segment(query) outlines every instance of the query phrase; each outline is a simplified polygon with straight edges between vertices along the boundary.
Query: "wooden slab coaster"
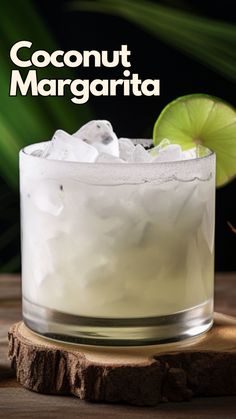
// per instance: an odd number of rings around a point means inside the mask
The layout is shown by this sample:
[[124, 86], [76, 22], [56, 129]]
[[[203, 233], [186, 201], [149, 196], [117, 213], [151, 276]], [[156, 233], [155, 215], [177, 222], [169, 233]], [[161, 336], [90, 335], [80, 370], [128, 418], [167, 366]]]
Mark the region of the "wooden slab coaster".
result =
[[35, 334], [26, 327], [23, 322], [14, 324], [9, 331], [9, 357], [16, 372], [17, 379], [25, 388], [42, 393], [64, 395], [74, 395], [84, 400], [96, 402], [122, 402], [137, 405], [154, 405], [162, 401], [181, 401], [188, 400], [195, 396], [211, 396], [236, 395], [236, 318], [216, 313], [214, 326], [210, 331], [201, 337], [175, 344], [144, 346], [140, 347], [99, 347], [82, 345], [66, 344], [46, 339]]

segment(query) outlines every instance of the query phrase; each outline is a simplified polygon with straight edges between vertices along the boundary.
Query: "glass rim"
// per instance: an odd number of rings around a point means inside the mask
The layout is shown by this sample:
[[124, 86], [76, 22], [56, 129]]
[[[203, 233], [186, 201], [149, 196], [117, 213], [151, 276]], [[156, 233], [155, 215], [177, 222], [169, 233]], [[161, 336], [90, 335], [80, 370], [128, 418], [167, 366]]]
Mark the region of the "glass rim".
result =
[[[40, 159], [43, 162], [50, 162], [67, 165], [86, 166], [96, 166], [100, 167], [103, 166], [107, 167], [111, 166], [122, 167], [134, 167], [141, 166], [139, 167], [156, 166], [169, 165], [174, 165], [192, 164], [197, 161], [207, 160], [216, 154], [215, 152], [207, 147], [202, 145], [200, 146], [209, 151], [209, 153], [204, 156], [197, 157], [189, 159], [174, 160], [168, 161], [144, 162], [112, 162], [114, 161], [108, 162], [82, 162], [65, 160], [53, 159], [47, 159], [43, 157], [30, 154], [27, 149], [38, 145], [47, 143], [50, 141], [40, 141], [42, 142], [33, 143], [26, 146], [20, 149], [19, 153], [31, 158], [36, 159], [39, 163]], [[136, 139], [129, 138], [130, 140], [135, 142], [139, 144], [150, 142], [151, 146], [153, 139]]]

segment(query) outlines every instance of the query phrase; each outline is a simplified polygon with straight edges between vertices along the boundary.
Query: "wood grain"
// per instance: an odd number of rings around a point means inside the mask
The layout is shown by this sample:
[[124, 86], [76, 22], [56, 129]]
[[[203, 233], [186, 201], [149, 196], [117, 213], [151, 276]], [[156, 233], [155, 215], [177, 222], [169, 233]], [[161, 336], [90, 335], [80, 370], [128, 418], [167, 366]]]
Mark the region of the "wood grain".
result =
[[[201, 397], [193, 399], [191, 403], [185, 402], [162, 403], [154, 407], [138, 407], [121, 404], [117, 405], [87, 403], [82, 401], [75, 397], [64, 397], [38, 394], [24, 389], [16, 380], [14, 376], [14, 372], [10, 367], [10, 362], [7, 358], [8, 345], [7, 338], [7, 332], [11, 324], [21, 319], [21, 286], [19, 277], [14, 275], [8, 276], [2, 275], [0, 278], [0, 418], [18, 418], [22, 419], [43, 418], [53, 418], [57, 419], [72, 418], [92, 419], [103, 418], [114, 419], [112, 418], [128, 419], [135, 418], [140, 419], [151, 418], [166, 419], [170, 418], [177, 419], [225, 419], [235, 419], [236, 415], [236, 397]], [[216, 275], [215, 290], [215, 307], [216, 311], [221, 311], [227, 314], [236, 316], [236, 273], [223, 273]]]
[[16, 371], [17, 378], [24, 387], [40, 393], [65, 395], [74, 395], [84, 400], [96, 402], [123, 402], [135, 405], [146, 405], [151, 406], [163, 401], [186, 401], [197, 395], [210, 396], [236, 395], [236, 318], [220, 314], [216, 314], [213, 328], [201, 337], [184, 341], [180, 344], [155, 345], [139, 347], [94, 347], [82, 345], [74, 345], [54, 342], [39, 336], [32, 332], [21, 322], [14, 324], [9, 331], [9, 356]]

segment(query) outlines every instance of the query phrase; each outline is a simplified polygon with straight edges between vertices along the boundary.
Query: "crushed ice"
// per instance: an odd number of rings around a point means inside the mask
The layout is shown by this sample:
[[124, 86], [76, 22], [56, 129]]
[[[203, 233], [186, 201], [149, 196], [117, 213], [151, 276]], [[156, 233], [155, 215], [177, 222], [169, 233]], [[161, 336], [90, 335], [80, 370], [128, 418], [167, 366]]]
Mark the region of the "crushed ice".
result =
[[53, 136], [52, 140], [47, 142], [44, 150], [36, 150], [31, 154], [48, 159], [76, 162], [119, 163], [147, 163], [166, 162], [193, 159], [198, 157], [196, 148], [183, 151], [180, 145], [176, 144], [172, 144], [170, 140], [165, 138], [161, 141], [159, 145], [148, 150], [139, 143], [136, 146], [133, 141], [127, 138], [122, 138], [118, 139], [109, 121], [103, 120], [93, 120], [84, 125], [77, 131], [71, 135], [62, 130], [57, 130]]

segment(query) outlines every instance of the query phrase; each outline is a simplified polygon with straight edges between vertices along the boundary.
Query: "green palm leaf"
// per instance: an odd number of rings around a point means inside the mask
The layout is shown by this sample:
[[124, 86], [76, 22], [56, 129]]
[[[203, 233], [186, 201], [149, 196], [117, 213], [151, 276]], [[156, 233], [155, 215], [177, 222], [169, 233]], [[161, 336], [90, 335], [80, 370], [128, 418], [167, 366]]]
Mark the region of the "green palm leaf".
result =
[[[19, 0], [14, 3], [14, 14], [12, 8], [12, 3], [7, 0], [3, 0], [1, 4], [0, 24], [1, 28], [1, 37], [0, 60], [1, 64], [0, 81], [1, 90], [0, 113], [0, 155], [2, 156], [0, 168], [0, 173], [8, 184], [17, 190], [18, 186], [18, 150], [27, 144], [46, 139], [51, 137], [56, 128], [61, 128], [70, 131], [75, 130], [86, 121], [91, 118], [90, 112], [88, 106], [77, 106], [72, 103], [69, 97], [36, 97], [25, 96], [9, 97], [9, 87], [11, 70], [15, 68], [13, 63], [10, 62], [9, 55], [9, 51], [12, 45], [20, 40], [29, 40], [33, 43], [31, 53], [35, 50], [40, 49], [44, 49], [48, 51], [53, 51], [58, 48], [41, 17], [34, 8], [33, 3], [29, 0]], [[67, 68], [57, 69], [49, 65], [48, 67], [37, 69], [39, 78], [74, 78], [76, 74], [72, 71], [69, 73]], [[25, 69], [21, 69], [22, 76], [28, 72], [29, 68]]]
[[[0, 225], [2, 229], [0, 237], [1, 265], [0, 270], [4, 272], [19, 270], [20, 264], [20, 256], [16, 241], [19, 236], [18, 179], [18, 151], [27, 144], [47, 139], [51, 137], [56, 128], [60, 128], [70, 131], [74, 131], [91, 117], [88, 106], [79, 106], [72, 103], [69, 97], [37, 97], [25, 96], [9, 97], [10, 71], [15, 68], [9, 57], [9, 53], [11, 46], [20, 40], [28, 40], [33, 43], [32, 50], [44, 49], [52, 52], [58, 48], [43, 20], [34, 7], [31, 0], [18, 0], [12, 3], [8, 0], [2, 0], [1, 4], [0, 25], [1, 29], [0, 52], [1, 69], [0, 74], [0, 151], [1, 162], [0, 167], [0, 203]], [[76, 73], [65, 68], [59, 70], [49, 66], [37, 70], [39, 78], [69, 78], [74, 79]], [[22, 69], [22, 78], [29, 69]]]
[[82, 1], [75, 0], [70, 3], [71, 10], [83, 10], [114, 14], [122, 17], [141, 27], [166, 43], [193, 57], [223, 76], [234, 82], [236, 81], [236, 70], [235, 65], [236, 51], [235, 47], [236, 43], [236, 27], [231, 24], [211, 19], [207, 19], [203, 17], [184, 11], [142, 0], [112, 0]]

